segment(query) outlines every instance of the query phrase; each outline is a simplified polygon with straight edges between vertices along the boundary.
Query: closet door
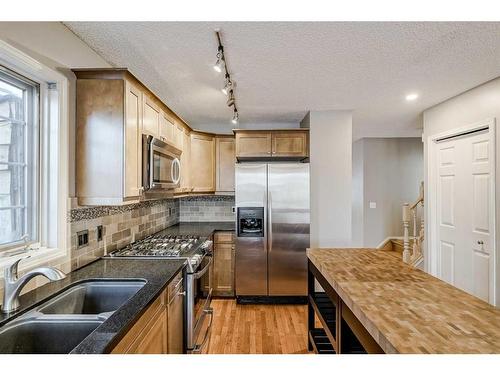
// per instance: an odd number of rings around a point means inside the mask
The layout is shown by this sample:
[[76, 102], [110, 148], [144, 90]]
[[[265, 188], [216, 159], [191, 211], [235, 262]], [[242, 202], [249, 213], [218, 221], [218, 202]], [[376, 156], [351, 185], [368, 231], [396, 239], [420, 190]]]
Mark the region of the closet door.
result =
[[488, 130], [485, 130], [437, 143], [439, 170], [437, 197], [438, 219], [438, 244], [440, 277], [447, 282], [490, 303], [494, 302], [494, 264], [493, 260], [494, 240], [494, 185], [491, 160], [493, 151]]

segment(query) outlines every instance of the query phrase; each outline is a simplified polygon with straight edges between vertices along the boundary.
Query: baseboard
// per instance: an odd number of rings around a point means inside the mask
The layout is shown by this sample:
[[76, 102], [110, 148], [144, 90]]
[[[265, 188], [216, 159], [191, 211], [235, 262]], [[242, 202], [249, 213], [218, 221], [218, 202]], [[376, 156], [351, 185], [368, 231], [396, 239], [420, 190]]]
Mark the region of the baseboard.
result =
[[236, 296], [236, 300], [238, 304], [303, 304], [307, 304], [307, 296]]

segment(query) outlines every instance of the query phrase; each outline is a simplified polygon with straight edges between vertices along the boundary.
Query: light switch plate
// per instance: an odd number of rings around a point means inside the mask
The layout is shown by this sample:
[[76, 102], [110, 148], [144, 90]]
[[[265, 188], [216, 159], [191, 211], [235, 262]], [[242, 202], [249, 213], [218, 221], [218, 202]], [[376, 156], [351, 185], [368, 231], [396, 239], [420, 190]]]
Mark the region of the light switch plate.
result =
[[377, 208], [377, 203], [375, 202], [369, 202], [369, 207], [370, 209], [374, 209]]

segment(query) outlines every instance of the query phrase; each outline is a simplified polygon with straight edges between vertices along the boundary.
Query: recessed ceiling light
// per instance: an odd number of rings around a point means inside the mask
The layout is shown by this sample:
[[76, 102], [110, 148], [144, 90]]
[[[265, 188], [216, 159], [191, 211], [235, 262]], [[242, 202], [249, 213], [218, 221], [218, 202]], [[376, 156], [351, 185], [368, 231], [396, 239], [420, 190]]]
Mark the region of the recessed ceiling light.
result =
[[415, 100], [420, 96], [416, 93], [413, 93], [406, 95], [405, 99], [408, 101], [413, 101]]

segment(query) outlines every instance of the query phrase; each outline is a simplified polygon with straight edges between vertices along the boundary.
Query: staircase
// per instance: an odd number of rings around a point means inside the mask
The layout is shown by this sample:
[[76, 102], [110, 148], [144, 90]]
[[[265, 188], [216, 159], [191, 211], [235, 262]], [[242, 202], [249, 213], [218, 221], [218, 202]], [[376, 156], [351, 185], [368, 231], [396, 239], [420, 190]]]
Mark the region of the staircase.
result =
[[[405, 203], [403, 206], [402, 218], [404, 231], [403, 242], [403, 251], [402, 255], [403, 261], [417, 268], [423, 268], [423, 252], [424, 230], [424, 186], [422, 181], [418, 199], [412, 204]], [[410, 236], [410, 228], [411, 227], [412, 233]]]
[[395, 251], [401, 254], [403, 261], [416, 268], [423, 269], [423, 252], [424, 230], [424, 215], [423, 211], [424, 207], [424, 187], [422, 182], [420, 186], [419, 196], [413, 204], [405, 203], [402, 208], [403, 216], [403, 221], [404, 237], [395, 237], [387, 238], [376, 248], [387, 251]]

